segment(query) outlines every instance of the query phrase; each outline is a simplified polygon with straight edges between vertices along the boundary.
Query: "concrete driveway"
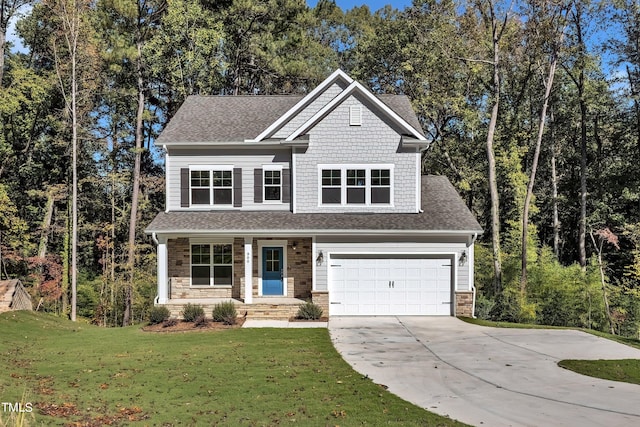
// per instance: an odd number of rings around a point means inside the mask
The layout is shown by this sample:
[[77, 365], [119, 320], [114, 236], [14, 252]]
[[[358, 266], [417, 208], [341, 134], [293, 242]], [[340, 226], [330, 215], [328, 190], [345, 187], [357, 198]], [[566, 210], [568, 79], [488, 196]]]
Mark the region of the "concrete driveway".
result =
[[578, 331], [488, 328], [469, 324], [452, 317], [332, 317], [329, 322], [329, 330], [335, 347], [355, 370], [370, 377], [374, 382], [388, 386], [389, 391], [430, 411], [476, 426], [640, 426], [640, 386], [586, 377], [558, 367], [557, 362], [563, 359], [640, 359], [640, 351], [623, 345]]

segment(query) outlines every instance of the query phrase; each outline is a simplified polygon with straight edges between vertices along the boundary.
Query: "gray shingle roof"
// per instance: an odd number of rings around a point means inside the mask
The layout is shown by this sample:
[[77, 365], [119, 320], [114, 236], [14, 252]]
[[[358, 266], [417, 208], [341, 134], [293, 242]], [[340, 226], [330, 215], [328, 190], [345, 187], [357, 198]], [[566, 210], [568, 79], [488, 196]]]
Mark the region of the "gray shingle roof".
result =
[[[239, 142], [256, 137], [304, 97], [300, 95], [212, 96], [199, 96], [195, 95], [188, 97], [162, 132], [156, 141], [156, 145], [162, 145], [168, 143]], [[407, 97], [402, 95], [378, 95], [379, 99], [422, 134], [422, 129]]]
[[193, 233], [270, 231], [274, 233], [297, 232], [323, 232], [358, 233], [396, 230], [400, 233], [413, 231], [422, 232], [483, 232], [481, 227], [446, 177], [429, 175], [422, 177], [422, 205], [423, 213], [395, 214], [354, 214], [346, 213], [324, 214], [294, 214], [288, 211], [195, 211], [161, 212], [146, 229], [146, 233]]

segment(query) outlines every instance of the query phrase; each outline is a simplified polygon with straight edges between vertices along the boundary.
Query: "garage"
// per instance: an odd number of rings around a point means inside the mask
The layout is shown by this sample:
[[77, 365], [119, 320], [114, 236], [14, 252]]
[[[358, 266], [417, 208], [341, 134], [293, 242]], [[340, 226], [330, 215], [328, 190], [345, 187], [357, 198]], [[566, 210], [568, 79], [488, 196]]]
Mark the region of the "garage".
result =
[[332, 255], [330, 263], [330, 278], [329, 285], [330, 315], [438, 315], [447, 316], [452, 315], [453, 292], [452, 287], [452, 259], [428, 257], [421, 255], [412, 256], [372, 255]]

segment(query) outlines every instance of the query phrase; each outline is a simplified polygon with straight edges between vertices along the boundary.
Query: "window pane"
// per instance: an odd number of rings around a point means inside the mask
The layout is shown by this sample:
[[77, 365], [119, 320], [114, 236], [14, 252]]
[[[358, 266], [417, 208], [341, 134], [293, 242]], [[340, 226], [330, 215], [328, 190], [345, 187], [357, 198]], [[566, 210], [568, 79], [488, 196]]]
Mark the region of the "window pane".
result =
[[232, 190], [230, 189], [214, 189], [214, 204], [231, 204], [232, 202]]
[[322, 186], [341, 186], [341, 170], [332, 169], [334, 170], [322, 170]]
[[192, 264], [210, 264], [210, 245], [192, 245]]
[[208, 187], [209, 185], [209, 171], [191, 171], [191, 186], [194, 187]]
[[232, 171], [213, 171], [213, 187], [232, 187]]
[[210, 285], [210, 266], [192, 266], [192, 285]]
[[232, 266], [214, 266], [214, 285], [232, 285]]
[[266, 186], [265, 189], [265, 200], [280, 200], [280, 190], [281, 190], [279, 186]]
[[322, 188], [322, 204], [341, 204], [341, 188]]
[[280, 171], [265, 171], [265, 185], [279, 185], [281, 184], [281, 180]]
[[210, 192], [208, 188], [206, 189], [192, 189], [192, 204], [202, 204], [206, 205], [210, 204]]
[[365, 202], [365, 189], [363, 188], [347, 188], [347, 203], [350, 204], [364, 204]]
[[366, 170], [347, 170], [347, 186], [365, 186], [366, 184], [365, 180], [366, 174]]
[[371, 181], [372, 179], [371, 186], [386, 186], [390, 185], [390, 170], [386, 169], [382, 170], [371, 170]]
[[377, 188], [371, 188], [371, 203], [381, 203], [390, 204], [390, 187], [379, 187]]

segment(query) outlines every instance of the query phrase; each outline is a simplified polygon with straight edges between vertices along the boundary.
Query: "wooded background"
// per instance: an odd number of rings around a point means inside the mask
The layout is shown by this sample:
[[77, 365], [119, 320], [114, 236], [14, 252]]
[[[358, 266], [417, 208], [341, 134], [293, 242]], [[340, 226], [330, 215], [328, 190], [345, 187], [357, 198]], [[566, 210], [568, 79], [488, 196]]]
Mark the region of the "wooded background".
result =
[[[253, 95], [307, 93], [338, 67], [376, 92], [408, 94], [426, 134], [433, 142], [423, 159], [423, 173], [447, 175], [486, 230], [476, 246], [477, 315], [484, 318], [592, 328], [635, 337], [640, 333], [640, 6], [638, 0], [586, 1], [417, 0], [403, 11], [387, 7], [373, 13], [366, 5], [343, 12], [333, 1], [321, 0], [312, 8], [298, 0], [0, 0], [0, 239], [2, 277], [22, 277], [40, 308], [75, 318], [82, 315], [101, 325], [123, 325], [144, 320], [156, 291], [154, 244], [141, 230], [165, 206], [162, 155], [152, 142], [189, 94]], [[17, 32], [25, 48], [18, 51], [5, 39], [10, 19], [18, 17]]]

